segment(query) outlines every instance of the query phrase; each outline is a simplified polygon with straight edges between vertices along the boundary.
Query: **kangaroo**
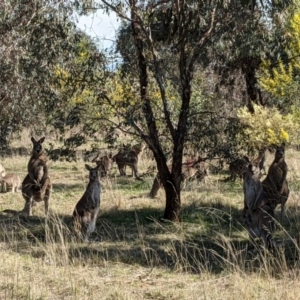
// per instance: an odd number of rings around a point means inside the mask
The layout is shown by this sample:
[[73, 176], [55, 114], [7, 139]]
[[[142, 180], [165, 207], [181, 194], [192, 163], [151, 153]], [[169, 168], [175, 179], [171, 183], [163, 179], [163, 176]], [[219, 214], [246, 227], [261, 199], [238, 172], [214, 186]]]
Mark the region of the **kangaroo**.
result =
[[5, 168], [0, 164], [0, 174], [2, 174], [2, 176], [5, 176], [6, 174]]
[[[205, 166], [204, 161], [199, 160], [197, 161], [193, 161], [187, 162], [182, 164], [182, 182], [181, 189], [185, 188], [187, 181], [190, 181], [196, 178], [199, 182], [203, 180], [204, 177], [208, 175], [208, 172], [206, 167]], [[162, 185], [159, 174], [158, 172], [154, 179], [151, 190], [149, 194], [150, 198], [155, 198], [158, 192], [158, 191], [162, 186]], [[168, 166], [169, 170], [170, 170], [171, 166]]]
[[276, 206], [280, 204], [281, 206], [281, 220], [283, 219], [283, 215], [285, 210], [285, 205], [287, 201], [289, 194], [288, 180], [286, 179], [288, 168], [284, 158], [285, 152], [285, 145], [283, 144], [276, 148], [275, 156], [273, 161], [269, 168], [266, 178], [262, 182], [262, 184], [265, 196], [270, 204], [273, 210], [275, 210]]
[[108, 156], [101, 156], [99, 155], [92, 160], [92, 162], [95, 162], [99, 168], [100, 177], [106, 177], [109, 173], [111, 169], [113, 164], [112, 156], [111, 154]]
[[237, 178], [238, 176], [241, 180], [242, 178], [244, 173], [250, 161], [248, 157], [246, 156], [242, 156], [244, 157], [238, 158], [236, 159], [229, 164], [230, 177], [227, 180], [226, 178], [226, 182], [228, 180], [235, 181]]
[[[253, 240], [256, 238], [262, 238], [266, 248], [270, 248], [272, 246], [271, 242], [272, 238], [272, 231], [274, 227], [273, 216], [273, 210], [265, 196], [263, 190], [262, 184], [260, 180], [261, 168], [260, 160], [257, 159], [250, 163], [247, 169], [244, 174], [243, 182], [244, 202], [244, 206], [242, 219], [245, 226], [249, 233], [250, 238]], [[260, 159], [263, 159], [262, 155]]]
[[258, 206], [264, 196], [263, 191], [262, 185], [259, 178], [260, 174], [260, 170], [258, 165], [254, 163], [250, 163], [244, 175], [243, 187], [244, 197], [244, 207], [250, 210], [251, 211]]
[[27, 216], [32, 216], [32, 206], [37, 202], [44, 201], [45, 210], [45, 214], [48, 215], [51, 192], [52, 187], [50, 178], [48, 172], [48, 158], [43, 150], [42, 144], [46, 138], [44, 137], [37, 141], [32, 137], [31, 139], [33, 146], [32, 154], [28, 163], [27, 167], [28, 173], [22, 183], [22, 194], [25, 201], [25, 205], [23, 211]]
[[20, 187], [21, 182], [20, 177], [16, 174], [6, 174], [4, 177], [4, 172], [1, 172], [0, 175], [0, 183], [2, 187], [2, 192], [8, 192], [8, 189], [11, 189], [12, 193], [17, 192], [18, 192], [18, 188]]
[[136, 179], [141, 180], [140, 176], [139, 178], [138, 167], [138, 156], [136, 152], [132, 150], [128, 151], [130, 152], [119, 151], [112, 159], [117, 165], [121, 176], [126, 176], [125, 166], [127, 165], [130, 166], [133, 172]]
[[266, 174], [265, 168], [266, 166], [266, 148], [263, 148], [259, 149], [259, 155], [257, 159], [255, 159], [259, 161], [260, 177], [261, 178], [263, 174], [262, 173]]
[[143, 141], [139, 143], [132, 146], [131, 149], [131, 150], [135, 151], [137, 155], [140, 155], [146, 147], [146, 143]]
[[96, 220], [99, 212], [100, 204], [100, 193], [99, 170], [99, 165], [93, 168], [86, 164], [85, 167], [89, 172], [89, 182], [85, 192], [81, 198], [76, 205], [73, 213], [73, 217], [75, 230], [78, 236], [80, 236], [83, 240], [87, 241], [90, 235], [95, 229]]
[[257, 238], [262, 238], [264, 245], [267, 249], [271, 248], [274, 244], [272, 240], [272, 232], [274, 227], [273, 210], [268, 204], [263, 204], [255, 208], [251, 213], [250, 210], [245, 210], [243, 216], [243, 222], [249, 234], [251, 240], [253, 241]]
[[25, 147], [19, 147], [17, 148], [16, 149], [16, 154], [20, 156], [24, 156], [29, 155], [29, 152], [27, 148]]
[[258, 156], [250, 162], [253, 164], [251, 165], [255, 164], [259, 169], [259, 178], [261, 178], [264, 172], [265, 175], [266, 173], [265, 167], [266, 163], [266, 148], [260, 148], [258, 151]]
[[194, 160], [188, 161], [182, 164], [182, 188], [183, 190], [186, 186], [187, 182], [190, 181], [196, 180], [200, 182], [205, 178], [203, 177], [208, 176], [208, 170], [205, 164], [205, 161], [201, 158], [197, 159], [199, 160]]
[[[137, 155], [139, 159], [142, 153], [146, 148], [147, 145], [146, 144], [144, 141], [141, 141], [141, 142], [132, 146], [129, 144], [125, 145], [124, 143], [122, 149], [120, 151], [125, 153], [129, 153], [130, 151], [134, 151]], [[132, 176], [134, 176], [134, 171], [132, 167]], [[124, 172], [126, 172], [126, 164], [124, 167]]]

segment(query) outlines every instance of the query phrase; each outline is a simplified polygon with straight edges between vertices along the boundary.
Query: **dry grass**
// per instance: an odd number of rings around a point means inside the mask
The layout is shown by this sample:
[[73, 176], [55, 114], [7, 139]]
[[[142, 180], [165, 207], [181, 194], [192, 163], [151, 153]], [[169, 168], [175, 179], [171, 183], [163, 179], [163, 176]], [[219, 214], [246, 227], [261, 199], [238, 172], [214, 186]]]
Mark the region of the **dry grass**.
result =
[[[278, 225], [275, 236], [276, 240], [286, 242], [274, 253], [267, 253], [259, 247], [251, 252], [247, 250], [248, 237], [246, 232], [239, 222], [243, 199], [241, 182], [222, 182], [226, 174], [212, 175], [201, 183], [190, 183], [182, 195], [182, 214], [183, 222], [179, 224], [162, 224], [157, 221], [164, 211], [164, 191], [160, 190], [156, 199], [147, 198], [154, 176], [144, 174], [142, 183], [131, 178], [119, 178], [115, 165], [110, 178], [101, 179], [102, 189], [101, 209], [96, 231], [92, 234], [90, 243], [79, 243], [73, 239], [71, 215], [75, 205], [83, 193], [88, 180], [83, 161], [77, 163], [51, 162], [50, 171], [53, 183], [53, 192], [49, 220], [44, 219], [44, 210], [41, 204], [34, 208], [34, 216], [29, 218], [0, 213], [0, 299], [168, 299], [298, 299], [300, 291], [299, 270], [299, 249], [298, 245], [300, 221], [299, 198], [299, 154], [292, 150], [287, 150], [287, 160], [290, 170], [288, 176], [291, 192], [287, 205], [288, 211], [283, 226]], [[21, 193], [0, 194], [0, 210], [9, 209], [22, 210], [24, 203]], [[1, 160], [8, 172], [16, 172], [24, 179], [28, 157], [15, 157]], [[153, 162], [143, 157], [140, 174], [143, 174]], [[268, 158], [268, 162], [272, 160], [272, 153]]]

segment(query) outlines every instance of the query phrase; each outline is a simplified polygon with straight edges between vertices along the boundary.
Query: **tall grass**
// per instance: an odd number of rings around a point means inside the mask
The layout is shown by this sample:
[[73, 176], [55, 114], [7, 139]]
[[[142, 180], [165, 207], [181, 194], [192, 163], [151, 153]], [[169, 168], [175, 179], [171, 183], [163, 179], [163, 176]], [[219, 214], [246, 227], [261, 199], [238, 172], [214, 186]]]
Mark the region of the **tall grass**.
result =
[[[296, 280], [299, 275], [299, 239], [300, 217], [298, 202], [298, 153], [294, 152], [287, 157], [287, 164], [293, 165], [288, 174], [291, 190], [291, 194], [287, 204], [286, 218], [282, 222], [276, 222], [275, 240], [278, 246], [274, 251], [265, 250], [258, 241], [251, 249], [246, 231], [240, 223], [240, 212], [243, 201], [241, 182], [222, 182], [223, 175], [210, 175], [205, 182], [197, 183], [191, 182], [182, 193], [182, 220], [181, 224], [163, 223], [158, 221], [164, 210], [164, 191], [160, 190], [157, 198], [151, 200], [148, 196], [153, 178], [144, 174], [142, 183], [130, 178], [120, 178], [115, 167], [110, 177], [101, 179], [102, 189], [101, 210], [96, 229], [88, 243], [77, 241], [74, 235], [71, 215], [75, 205], [84, 191], [87, 180], [87, 174], [84, 170], [84, 163], [51, 162], [50, 171], [53, 182], [53, 192], [49, 218], [45, 218], [42, 203], [34, 208], [33, 216], [28, 218], [20, 215], [0, 213], [0, 250], [1, 258], [0, 299], [213, 299], [247, 299], [260, 298], [277, 299], [283, 297], [295, 299], [300, 287]], [[0, 209], [22, 210], [24, 203], [21, 194], [0, 194]], [[0, 162], [8, 169], [25, 176], [27, 157], [13, 157]], [[153, 162], [144, 158], [141, 169], [146, 171]]]

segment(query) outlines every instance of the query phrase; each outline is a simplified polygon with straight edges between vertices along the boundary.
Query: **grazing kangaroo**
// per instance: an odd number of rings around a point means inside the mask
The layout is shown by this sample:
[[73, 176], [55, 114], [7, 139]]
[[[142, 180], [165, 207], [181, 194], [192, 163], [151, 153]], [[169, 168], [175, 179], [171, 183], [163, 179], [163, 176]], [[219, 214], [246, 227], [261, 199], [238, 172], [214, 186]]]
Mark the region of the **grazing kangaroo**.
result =
[[205, 178], [203, 177], [208, 176], [208, 169], [205, 164], [205, 161], [201, 158], [197, 159], [199, 160], [194, 160], [188, 161], [182, 164], [182, 188], [183, 190], [186, 186], [187, 182], [190, 181], [196, 180], [200, 182]]
[[271, 244], [272, 238], [272, 231], [274, 227], [273, 216], [273, 210], [265, 196], [263, 190], [262, 184], [260, 180], [261, 169], [260, 168], [261, 165], [259, 160], [257, 159], [250, 163], [244, 175], [243, 187], [244, 195], [243, 223], [248, 231], [251, 239], [262, 238], [266, 248], [269, 248], [273, 245]]
[[100, 177], [106, 177], [109, 173], [111, 169], [113, 164], [112, 156], [111, 154], [108, 156], [101, 156], [99, 155], [95, 157], [92, 161], [93, 162], [95, 162], [99, 168]]
[[287, 179], [286, 179], [288, 168], [284, 158], [285, 152], [285, 145], [283, 144], [276, 148], [275, 156], [273, 161], [269, 168], [266, 178], [263, 180], [262, 184], [265, 196], [270, 204], [273, 210], [275, 210], [276, 206], [280, 204], [281, 206], [281, 220], [283, 219], [283, 215], [285, 210], [285, 205], [287, 201], [289, 194], [289, 189]]
[[126, 176], [126, 172], [125, 169], [126, 165], [130, 166], [136, 179], [141, 180], [140, 176], [139, 178], [138, 167], [138, 155], [135, 151], [131, 150], [129, 152], [125, 152], [121, 150], [115, 156], [114, 155], [112, 159], [117, 165], [121, 176]]
[[93, 168], [86, 164], [85, 167], [89, 172], [89, 182], [85, 192], [81, 198], [76, 205], [73, 214], [74, 225], [76, 233], [84, 240], [87, 241], [90, 235], [95, 229], [96, 220], [99, 212], [100, 204], [100, 193], [99, 170], [99, 165]]
[[32, 154], [28, 163], [27, 167], [28, 173], [22, 183], [22, 194], [25, 201], [25, 205], [23, 211], [27, 216], [32, 216], [32, 207], [36, 201], [37, 202], [44, 201], [45, 211], [47, 216], [49, 209], [49, 203], [51, 194], [51, 190], [52, 186], [48, 172], [48, 158], [43, 150], [42, 144], [46, 138], [44, 137], [37, 141], [32, 137], [31, 139], [33, 146]]
[[[208, 175], [208, 171], [205, 165], [204, 161], [198, 160], [196, 161], [183, 163], [182, 166], [182, 183], [181, 188], [183, 189], [186, 185], [187, 181], [190, 181], [195, 179], [199, 181], [199, 182], [203, 180], [204, 177]], [[158, 191], [162, 186], [162, 185], [159, 174], [158, 172], [154, 179], [151, 190], [149, 196], [154, 199], [156, 195], [157, 195]], [[169, 166], [170, 170], [171, 166]]]
[[0, 183], [2, 187], [2, 192], [8, 192], [9, 188], [10, 189], [12, 193], [17, 192], [18, 192], [18, 188], [20, 187], [21, 182], [20, 177], [16, 174], [6, 174], [4, 177], [4, 172], [1, 172], [0, 175]]

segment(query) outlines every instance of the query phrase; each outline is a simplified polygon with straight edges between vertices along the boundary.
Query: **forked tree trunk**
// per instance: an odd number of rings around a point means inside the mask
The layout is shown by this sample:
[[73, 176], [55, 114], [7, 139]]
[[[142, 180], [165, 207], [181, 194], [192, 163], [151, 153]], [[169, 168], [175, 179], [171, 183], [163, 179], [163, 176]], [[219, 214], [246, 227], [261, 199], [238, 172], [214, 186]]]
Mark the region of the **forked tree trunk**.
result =
[[[173, 176], [171, 176], [164, 153], [161, 147], [158, 136], [158, 131], [148, 92], [149, 84], [147, 61], [145, 56], [144, 45], [145, 44], [142, 35], [142, 30], [139, 22], [139, 18], [136, 13], [136, 0], [130, 0], [131, 10], [131, 17], [132, 21], [131, 24], [137, 55], [139, 67], [140, 93], [143, 104], [143, 112], [146, 120], [148, 131], [147, 137], [145, 139], [145, 134], [141, 134], [153, 152], [157, 165], [162, 184], [164, 186], [166, 195], [166, 206], [164, 216], [164, 218], [177, 223], [180, 219], [180, 180], [177, 179], [181, 177], [181, 167], [183, 148], [184, 139], [186, 127], [186, 114], [188, 109], [185, 110], [183, 121], [183, 125], [178, 133], [178, 139], [176, 147], [176, 155], [173, 155], [173, 164], [172, 166]], [[173, 125], [169, 121], [169, 130], [174, 132]], [[175, 184], [173, 178], [177, 178], [176, 182]], [[178, 176], [174, 176], [175, 173]]]
[[[191, 95], [191, 84], [198, 59], [204, 46], [210, 38], [216, 24], [215, 20], [216, 8], [212, 10], [210, 23], [207, 29], [199, 39], [194, 48], [190, 49], [186, 35], [189, 31], [189, 24], [180, 31], [179, 42], [177, 47], [180, 54], [178, 63], [180, 78], [181, 100], [181, 106], [178, 120], [176, 126], [173, 124], [166, 96], [162, 70], [165, 66], [160, 65], [155, 49], [155, 44], [150, 33], [145, 37], [148, 31], [148, 25], [144, 26], [138, 13], [139, 9], [137, 0], [129, 0], [131, 15], [131, 24], [139, 68], [140, 93], [144, 116], [147, 124], [148, 131], [146, 135], [138, 126], [135, 127], [141, 136], [147, 143], [154, 155], [157, 165], [160, 177], [166, 193], [166, 205], [164, 214], [164, 218], [174, 222], [180, 222], [180, 211], [181, 205], [180, 196], [181, 172], [184, 145], [186, 136], [189, 115]], [[159, 131], [157, 127], [156, 119], [152, 107], [152, 102], [149, 96], [149, 76], [148, 72], [149, 62], [147, 61], [145, 47], [152, 52], [152, 61], [154, 68], [154, 76], [160, 89], [161, 96], [166, 125], [169, 131], [173, 144], [171, 173], [169, 170], [167, 164], [166, 156], [161, 146], [159, 138]], [[186, 1], [179, 1], [174, 4], [177, 19], [183, 21], [182, 23], [188, 24], [186, 12], [187, 5]]]

